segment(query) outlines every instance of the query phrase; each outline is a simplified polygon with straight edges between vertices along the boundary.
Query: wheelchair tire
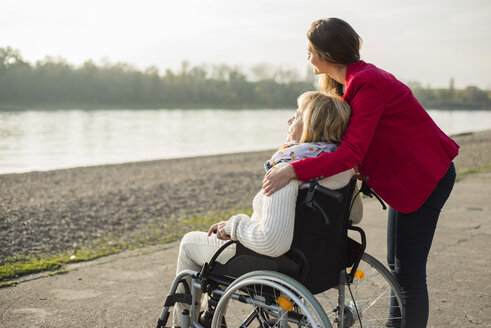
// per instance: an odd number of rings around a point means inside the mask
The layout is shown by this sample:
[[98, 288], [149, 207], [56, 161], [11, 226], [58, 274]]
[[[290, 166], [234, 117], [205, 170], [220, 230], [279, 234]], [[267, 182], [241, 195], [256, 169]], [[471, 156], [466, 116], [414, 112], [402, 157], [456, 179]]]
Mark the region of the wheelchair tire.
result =
[[[395, 278], [385, 266], [369, 254], [364, 253], [358, 269], [362, 274], [355, 278], [349, 287], [351, 291], [344, 285], [339, 286], [345, 289], [344, 316], [344, 323], [338, 327], [361, 327], [365, 328], [374, 327], [399, 327], [404, 319], [404, 310], [402, 304], [402, 293], [399, 285]], [[334, 288], [316, 295], [316, 298], [323, 307], [329, 318], [333, 321], [339, 322], [339, 303], [338, 301], [339, 293], [338, 289]], [[392, 308], [393, 317], [389, 320], [389, 312]]]
[[212, 328], [226, 328], [218, 324], [225, 318], [228, 327], [287, 327], [293, 325], [300, 327], [314, 327], [333, 328], [322, 307], [311, 293], [301, 284], [294, 279], [281, 273], [270, 271], [256, 271], [242, 275], [228, 286], [217, 305], [212, 323]]

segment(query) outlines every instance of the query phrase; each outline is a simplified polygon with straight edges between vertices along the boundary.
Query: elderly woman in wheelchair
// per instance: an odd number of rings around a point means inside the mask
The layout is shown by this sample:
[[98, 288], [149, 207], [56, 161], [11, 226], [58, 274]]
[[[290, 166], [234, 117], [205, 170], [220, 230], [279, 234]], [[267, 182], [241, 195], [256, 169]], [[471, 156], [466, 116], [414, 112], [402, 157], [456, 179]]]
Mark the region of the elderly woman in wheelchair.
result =
[[[329, 316], [341, 327], [362, 326], [361, 311], [366, 310], [366, 304], [356, 304], [353, 299], [346, 303], [342, 286], [351, 284], [364, 273], [356, 269], [363, 259], [378, 276], [382, 275], [382, 282], [390, 286], [376, 299], [398, 297], [399, 292], [387, 272], [381, 273], [373, 258], [367, 259], [368, 254], [363, 254], [365, 243], [363, 231], [358, 228], [362, 239], [361, 245], [347, 237], [347, 229], [361, 220], [363, 209], [356, 182], [355, 170], [351, 169], [328, 178], [321, 177], [306, 184], [294, 179], [282, 189], [268, 197], [260, 191], [253, 199], [253, 216], [239, 214], [211, 226], [208, 233], [195, 231], [187, 233], [182, 239], [177, 263], [177, 274], [163, 308], [157, 327], [164, 327], [168, 320], [170, 307], [174, 307], [172, 322], [173, 327], [208, 327], [289, 326], [289, 325], [331, 327]], [[307, 92], [298, 97], [298, 109], [290, 120], [287, 142], [265, 163], [266, 171], [277, 165], [284, 165], [296, 160], [334, 151], [340, 142], [350, 118], [350, 106], [341, 99], [318, 92]], [[208, 310], [200, 312], [200, 303], [202, 292], [208, 293]], [[338, 296], [327, 295], [327, 290], [338, 285]], [[312, 294], [323, 295], [322, 300], [316, 299]], [[348, 274], [345, 267], [352, 267], [352, 272]]]

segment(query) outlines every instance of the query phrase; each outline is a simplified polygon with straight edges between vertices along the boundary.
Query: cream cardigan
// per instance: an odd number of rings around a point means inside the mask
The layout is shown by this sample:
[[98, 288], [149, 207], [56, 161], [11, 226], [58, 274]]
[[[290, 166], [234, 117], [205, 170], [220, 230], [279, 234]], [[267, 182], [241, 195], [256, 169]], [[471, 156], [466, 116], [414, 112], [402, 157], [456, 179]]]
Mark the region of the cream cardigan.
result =
[[[296, 202], [298, 193], [298, 189], [301, 182], [298, 180], [291, 180], [285, 187], [268, 197], [264, 195], [262, 191], [258, 192], [253, 201], [253, 213], [251, 217], [247, 215], [243, 214], [232, 216], [227, 222], [225, 230], [232, 240], [237, 240], [248, 248], [258, 253], [274, 257], [280, 256], [290, 249], [293, 238]], [[355, 172], [351, 169], [319, 181], [319, 184], [331, 189], [338, 189], [347, 185]], [[354, 223], [360, 223], [363, 213], [363, 208], [360, 194], [355, 199], [352, 209], [350, 219]], [[355, 187], [355, 194], [358, 190]]]

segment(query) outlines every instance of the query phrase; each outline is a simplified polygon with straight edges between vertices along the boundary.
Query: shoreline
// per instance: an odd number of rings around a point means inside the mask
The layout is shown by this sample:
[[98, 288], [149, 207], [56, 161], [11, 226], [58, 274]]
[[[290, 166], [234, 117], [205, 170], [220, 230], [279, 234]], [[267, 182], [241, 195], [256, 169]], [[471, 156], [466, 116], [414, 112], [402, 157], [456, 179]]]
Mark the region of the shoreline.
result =
[[[255, 150], [239, 152], [227, 153], [223, 153], [200, 155], [195, 155], [179, 157], [162, 158], [154, 159], [149, 159], [124, 162], [105, 163], [95, 164], [91, 164], [83, 166], [65, 167], [54, 168], [48, 169], [38, 169], [29, 171], [11, 172], [0, 172], [0, 177], [7, 175], [13, 175], [36, 173], [45, 173], [49, 172], [62, 170], [83, 169], [124, 165], [135, 165], [153, 162], [160, 162], [172, 160], [181, 160], [197, 158], [214, 157], [220, 156], [235, 155], [253, 154], [258, 153], [269, 152], [269, 154], [275, 153], [276, 149], [267, 149], [265, 150]], [[491, 130], [479, 130], [477, 131], [473, 131], [457, 133], [449, 136], [452, 138], [462, 139], [462, 138], [478, 134], [485, 134], [491, 131]], [[466, 165], [466, 169], [472, 168]]]
[[[68, 250], [75, 250], [114, 234], [126, 240], [133, 238], [132, 234], [148, 227], [155, 227], [166, 233], [172, 233], [176, 227], [168, 222], [179, 222], [186, 218], [200, 217], [223, 213], [232, 209], [246, 209], [251, 207], [253, 197], [260, 189], [264, 173], [263, 165], [274, 150], [135, 162], [20, 173], [0, 174], [0, 257], [46, 255]], [[464, 172], [491, 164], [491, 130], [452, 136], [461, 147], [459, 155], [454, 161], [458, 172]]]
[[[105, 163], [95, 164], [91, 164], [83, 166], [67, 167], [63, 167], [48, 169], [44, 169], [34, 170], [22, 172], [10, 172], [0, 173], [0, 177], [7, 175], [14, 175], [36, 173], [46, 173], [55, 171], [70, 170], [85, 169], [116, 166], [132, 165], [136, 165], [153, 163], [157, 163], [169, 161], [204, 158], [211, 157], [215, 157], [235, 155], [241, 156], [243, 155], [261, 153], [266, 153], [273, 154], [277, 149], [267, 149], [265, 150], [255, 150], [239, 152], [223, 153], [212, 154], [202, 155], [194, 155], [182, 157], [176, 157], [153, 159], [142, 160], [123, 162]], [[469, 133], [462, 133], [466, 135]]]

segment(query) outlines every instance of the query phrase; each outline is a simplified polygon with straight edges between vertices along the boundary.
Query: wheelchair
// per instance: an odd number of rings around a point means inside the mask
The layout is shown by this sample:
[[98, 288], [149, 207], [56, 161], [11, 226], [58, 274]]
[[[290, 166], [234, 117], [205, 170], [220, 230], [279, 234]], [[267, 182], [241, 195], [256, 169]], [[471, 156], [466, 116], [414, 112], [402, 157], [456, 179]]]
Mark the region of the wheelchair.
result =
[[[396, 327], [403, 326], [405, 313], [402, 304], [402, 293], [397, 281], [384, 265], [365, 252], [366, 240], [364, 231], [359, 227], [350, 225], [349, 220], [355, 186], [360, 176], [356, 174], [347, 186], [337, 190], [328, 189], [313, 181], [300, 185], [296, 206], [294, 234], [292, 245], [287, 253], [278, 257], [270, 257], [256, 253], [235, 241], [230, 241], [221, 246], [210, 260], [202, 266], [201, 271], [184, 270], [175, 277], [157, 323], [157, 328], [165, 327], [170, 314], [170, 309], [177, 301], [190, 305], [190, 311], [184, 310], [182, 314], [182, 328], [195, 327], [211, 327], [215, 328], [238, 327]], [[236, 254], [223, 265], [216, 260], [221, 252], [232, 244], [236, 244]], [[200, 289], [208, 295], [208, 309], [200, 313], [196, 292]], [[383, 203], [364, 182], [361, 191], [370, 197], [375, 196]], [[358, 241], [348, 236], [348, 231], [358, 235]], [[176, 293], [179, 284], [183, 285], [183, 293]], [[189, 287], [184, 277], [190, 277], [192, 282]]]

